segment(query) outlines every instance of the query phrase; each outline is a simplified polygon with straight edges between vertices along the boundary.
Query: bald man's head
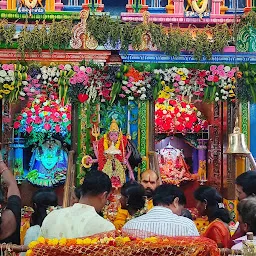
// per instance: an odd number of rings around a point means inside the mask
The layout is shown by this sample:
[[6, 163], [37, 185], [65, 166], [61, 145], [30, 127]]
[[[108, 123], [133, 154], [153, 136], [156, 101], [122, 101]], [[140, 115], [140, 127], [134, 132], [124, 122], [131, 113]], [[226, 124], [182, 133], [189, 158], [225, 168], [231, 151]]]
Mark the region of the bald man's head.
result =
[[153, 193], [157, 186], [158, 176], [153, 170], [147, 169], [149, 170], [147, 170], [141, 174], [141, 183], [145, 189], [146, 193], [147, 198], [152, 197]]

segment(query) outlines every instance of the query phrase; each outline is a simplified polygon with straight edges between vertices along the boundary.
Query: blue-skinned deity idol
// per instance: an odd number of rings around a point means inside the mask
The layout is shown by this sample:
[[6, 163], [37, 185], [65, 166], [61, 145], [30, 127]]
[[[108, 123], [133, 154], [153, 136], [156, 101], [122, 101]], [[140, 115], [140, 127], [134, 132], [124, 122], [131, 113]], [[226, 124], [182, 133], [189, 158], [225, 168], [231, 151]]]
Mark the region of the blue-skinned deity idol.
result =
[[29, 172], [27, 176], [28, 181], [35, 185], [46, 187], [51, 187], [59, 185], [65, 183], [68, 161], [67, 150], [64, 148], [59, 140], [51, 139], [46, 141], [41, 145], [34, 148], [30, 163], [30, 167]]

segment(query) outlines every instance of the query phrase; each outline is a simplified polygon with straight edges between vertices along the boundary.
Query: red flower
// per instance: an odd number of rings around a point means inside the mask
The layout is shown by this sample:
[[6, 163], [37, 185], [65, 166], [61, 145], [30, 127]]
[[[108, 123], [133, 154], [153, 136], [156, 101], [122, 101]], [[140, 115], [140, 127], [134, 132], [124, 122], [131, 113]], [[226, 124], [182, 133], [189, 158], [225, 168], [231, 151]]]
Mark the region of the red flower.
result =
[[201, 126], [198, 124], [194, 126], [194, 130], [195, 132], [199, 132], [201, 130]]
[[45, 131], [46, 130], [50, 130], [51, 129], [51, 125], [49, 123], [45, 123], [44, 126]]
[[13, 129], [18, 129], [20, 126], [20, 122], [16, 121], [15, 120], [13, 127], [15, 128]]
[[176, 106], [177, 102], [174, 100], [169, 100], [169, 104], [173, 106]]
[[218, 82], [219, 80], [219, 78], [216, 74], [213, 79], [213, 82]]
[[165, 99], [163, 98], [159, 98], [158, 97], [157, 102], [161, 104], [164, 103]]
[[78, 94], [78, 100], [82, 103], [88, 100], [89, 96], [87, 94], [83, 94], [82, 93]]
[[58, 132], [62, 131], [61, 130], [61, 129], [60, 125], [56, 125], [55, 127], [55, 131]]
[[15, 119], [19, 121], [22, 120], [22, 116], [20, 115]]
[[111, 99], [110, 94], [111, 90], [105, 89], [106, 90], [102, 90], [102, 95], [106, 100], [110, 100]]
[[41, 118], [37, 116], [38, 117], [36, 117], [34, 122], [36, 123], [34, 124], [40, 124], [41, 122]]
[[29, 125], [28, 127], [27, 125], [26, 131], [27, 133], [31, 133], [33, 129], [33, 127]]
[[31, 124], [33, 121], [34, 120], [30, 117], [28, 117], [26, 121], [27, 124]]
[[199, 77], [205, 77], [206, 75], [206, 71], [204, 70], [199, 73]]
[[68, 131], [71, 131], [71, 125], [70, 123], [67, 127]]

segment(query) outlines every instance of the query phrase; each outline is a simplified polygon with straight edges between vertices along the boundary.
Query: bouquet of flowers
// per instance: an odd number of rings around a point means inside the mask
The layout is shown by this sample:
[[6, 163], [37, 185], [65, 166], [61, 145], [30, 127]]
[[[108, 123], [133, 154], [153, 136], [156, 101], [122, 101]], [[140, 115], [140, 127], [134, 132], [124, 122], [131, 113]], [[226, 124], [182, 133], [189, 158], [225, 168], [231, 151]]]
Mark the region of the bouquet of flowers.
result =
[[155, 105], [155, 129], [157, 133], [168, 133], [166, 134], [180, 132], [184, 134], [188, 132], [199, 132], [208, 128], [208, 122], [203, 118], [201, 113], [193, 104], [182, 101], [174, 100], [172, 99], [158, 98]]
[[64, 141], [70, 145], [71, 118], [71, 104], [64, 105], [55, 97], [53, 96], [49, 99], [42, 95], [38, 95], [33, 102], [29, 102], [27, 105], [17, 117], [14, 123], [14, 128], [19, 136], [23, 135], [23, 136], [27, 138], [27, 144], [31, 145], [35, 143], [42, 143], [45, 139], [56, 135]]

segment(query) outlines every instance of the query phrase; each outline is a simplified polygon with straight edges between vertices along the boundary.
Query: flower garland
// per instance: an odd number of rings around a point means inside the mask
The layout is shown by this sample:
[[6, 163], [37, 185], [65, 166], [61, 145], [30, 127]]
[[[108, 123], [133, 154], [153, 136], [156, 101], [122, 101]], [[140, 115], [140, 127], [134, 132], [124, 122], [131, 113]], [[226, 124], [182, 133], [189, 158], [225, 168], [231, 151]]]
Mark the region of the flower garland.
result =
[[[155, 69], [150, 72], [145, 70], [141, 72], [132, 66], [127, 65], [117, 66], [102, 66], [89, 63], [81, 65], [74, 65], [68, 64], [64, 65], [36, 66], [23, 66], [19, 64], [6, 64], [0, 65], [0, 97], [10, 101], [21, 100], [28, 100], [32, 101], [36, 95], [41, 94], [48, 96], [54, 94], [58, 96], [60, 101], [65, 103], [69, 100], [73, 103], [86, 103], [103, 102], [108, 101], [112, 103], [116, 100], [138, 100], [140, 101], [156, 99], [160, 90], [165, 86], [169, 87], [169, 94], [172, 93], [174, 97], [179, 96], [188, 97], [190, 101], [205, 101], [209, 102], [218, 101], [233, 101], [236, 97], [236, 79], [238, 68], [221, 65], [211, 65], [209, 70], [191, 69], [174, 67], [163, 69]], [[239, 77], [243, 76], [240, 71]]]

